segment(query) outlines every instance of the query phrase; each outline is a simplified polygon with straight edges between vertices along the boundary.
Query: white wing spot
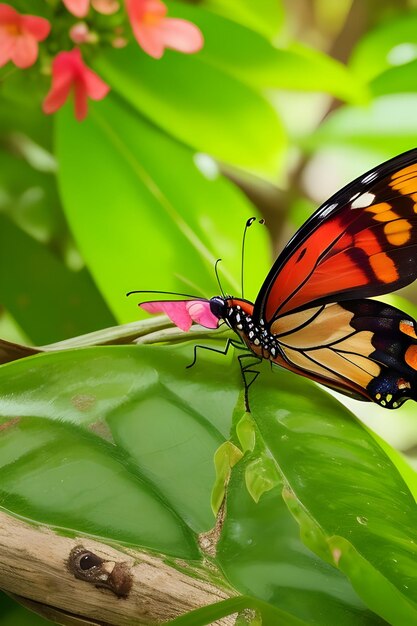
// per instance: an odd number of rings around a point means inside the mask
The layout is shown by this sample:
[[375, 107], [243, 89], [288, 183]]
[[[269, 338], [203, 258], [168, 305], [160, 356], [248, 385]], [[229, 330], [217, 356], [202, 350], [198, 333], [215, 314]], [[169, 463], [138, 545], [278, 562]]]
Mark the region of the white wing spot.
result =
[[370, 182], [376, 179], [378, 175], [377, 172], [372, 172], [363, 178], [361, 182], [365, 184]]
[[358, 197], [353, 201], [351, 205], [351, 209], [357, 209], [364, 208], [370, 206], [373, 202], [376, 196], [374, 194], [367, 192], [365, 192]]

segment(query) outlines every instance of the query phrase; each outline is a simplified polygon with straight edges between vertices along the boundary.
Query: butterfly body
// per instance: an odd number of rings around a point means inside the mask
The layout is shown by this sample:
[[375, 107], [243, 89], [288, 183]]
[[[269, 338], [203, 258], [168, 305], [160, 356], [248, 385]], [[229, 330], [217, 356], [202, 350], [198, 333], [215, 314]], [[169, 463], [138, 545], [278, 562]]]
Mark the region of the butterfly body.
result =
[[384, 163], [350, 183], [321, 206], [295, 234], [278, 257], [266, 278], [254, 303], [242, 298], [219, 296], [208, 299], [189, 296], [189, 300], [141, 303], [142, 308], [150, 312], [164, 312], [185, 332], [194, 321], [208, 328], [216, 328], [221, 319], [234, 331], [253, 354], [357, 399], [375, 402], [386, 408], [396, 409], [407, 399], [417, 400], [417, 325], [413, 318], [396, 308], [369, 298], [391, 292], [410, 283], [417, 278], [417, 148]]
[[274, 336], [266, 329], [264, 321], [255, 319], [253, 315], [254, 305], [248, 300], [233, 298], [224, 298], [217, 296], [210, 299], [210, 309], [213, 314], [228, 325], [240, 337], [243, 342], [255, 355], [265, 359], [273, 360], [277, 358], [279, 354], [279, 346]]

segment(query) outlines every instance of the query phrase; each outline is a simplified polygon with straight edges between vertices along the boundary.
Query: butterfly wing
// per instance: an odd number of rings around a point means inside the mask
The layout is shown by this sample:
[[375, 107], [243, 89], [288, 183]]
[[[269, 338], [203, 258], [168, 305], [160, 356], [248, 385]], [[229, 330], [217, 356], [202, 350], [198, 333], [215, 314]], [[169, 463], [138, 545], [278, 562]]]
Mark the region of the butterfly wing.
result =
[[270, 326], [276, 318], [289, 312], [317, 304], [379, 295], [393, 291], [410, 283], [417, 277], [417, 148], [399, 156], [375, 168], [346, 186], [320, 207], [292, 238], [274, 264], [261, 289], [255, 304], [254, 318], [265, 320]]
[[387, 408], [396, 408], [409, 398], [417, 399], [417, 334], [414, 320], [399, 310], [378, 301], [362, 299], [321, 305], [279, 317], [272, 325], [271, 330], [279, 344], [281, 355], [275, 362], [294, 371], [358, 399], [374, 401]]

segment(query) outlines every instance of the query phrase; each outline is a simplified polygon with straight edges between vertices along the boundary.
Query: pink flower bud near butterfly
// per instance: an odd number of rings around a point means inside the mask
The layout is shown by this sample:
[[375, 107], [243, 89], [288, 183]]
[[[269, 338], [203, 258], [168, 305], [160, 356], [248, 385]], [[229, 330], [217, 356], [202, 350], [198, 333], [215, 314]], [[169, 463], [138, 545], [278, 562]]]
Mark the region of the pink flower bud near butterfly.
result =
[[150, 313], [165, 313], [175, 325], [185, 332], [189, 330], [193, 322], [197, 323], [207, 328], [217, 328], [219, 323], [219, 318], [214, 315], [210, 309], [210, 302], [207, 300], [190, 300], [186, 301], [170, 301], [148, 302], [141, 303], [139, 306], [146, 311]]
[[110, 89], [106, 83], [84, 63], [79, 48], [68, 52], [60, 52], [55, 58], [52, 65], [52, 86], [43, 103], [43, 110], [47, 115], [55, 112], [64, 105], [71, 93], [74, 93], [74, 100], [75, 116], [78, 121], [82, 120], [86, 117], [88, 110], [88, 98], [95, 100], [101, 100], [106, 96]]
[[18, 13], [12, 6], [5, 4], [0, 4], [0, 67], [10, 61], [20, 68], [23, 69], [30, 67], [35, 63], [38, 57], [38, 42], [43, 41], [49, 34], [51, 27], [49, 21], [41, 17], [30, 15], [25, 15]]
[[126, 0], [126, 8], [134, 35], [137, 41], [146, 53], [155, 58], [161, 58], [166, 47], [190, 54], [197, 52], [202, 48], [204, 41], [202, 33], [197, 26], [186, 20], [166, 17], [168, 7], [160, 0]]

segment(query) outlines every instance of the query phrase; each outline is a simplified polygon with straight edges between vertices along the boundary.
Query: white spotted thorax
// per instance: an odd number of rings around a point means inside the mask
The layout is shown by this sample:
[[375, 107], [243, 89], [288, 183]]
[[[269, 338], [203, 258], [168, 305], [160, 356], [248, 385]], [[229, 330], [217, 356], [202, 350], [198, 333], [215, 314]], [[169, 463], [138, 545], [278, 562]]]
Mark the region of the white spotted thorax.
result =
[[264, 320], [262, 319], [255, 323], [252, 316], [242, 309], [241, 305], [232, 305], [228, 304], [228, 300], [219, 297], [211, 298], [210, 304], [213, 314], [224, 319], [227, 325], [239, 335], [247, 346], [256, 354], [262, 353], [263, 358], [270, 358], [274, 359], [279, 353], [279, 348], [275, 337], [266, 330]]

